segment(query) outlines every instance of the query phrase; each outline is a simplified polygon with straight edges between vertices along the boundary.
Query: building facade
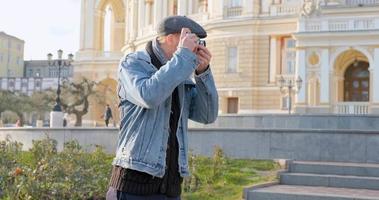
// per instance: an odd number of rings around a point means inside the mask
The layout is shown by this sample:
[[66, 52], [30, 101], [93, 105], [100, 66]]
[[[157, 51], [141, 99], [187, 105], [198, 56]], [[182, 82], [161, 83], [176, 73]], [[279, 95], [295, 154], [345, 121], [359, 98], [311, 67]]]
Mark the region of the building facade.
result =
[[[48, 60], [32, 60], [30, 61], [25, 61], [25, 67], [24, 71], [25, 71], [24, 77], [36, 77], [49, 78], [53, 78], [57, 79], [59, 71], [57, 66], [52, 66], [48, 64]], [[63, 79], [69, 78], [73, 77], [73, 68], [75, 68], [71, 65], [69, 66], [65, 66], [61, 67], [60, 72], [60, 77]]]
[[[208, 32], [207, 45], [213, 55], [211, 66], [219, 93], [220, 114], [236, 113], [241, 114], [268, 113], [286, 113], [291, 107], [295, 113], [320, 114], [379, 114], [379, 0], [373, 0], [82, 0], [80, 48], [76, 55], [75, 76], [89, 76], [93, 79], [107, 83], [115, 92], [117, 76], [117, 66], [122, 55], [144, 48], [147, 41], [156, 37], [155, 29], [159, 21], [169, 15], [185, 15], [201, 23]], [[290, 84], [291, 93], [287, 92]]]
[[24, 41], [13, 36], [12, 36], [0, 31], [0, 77], [21, 77], [23, 76], [24, 62], [23, 57], [24, 59]]

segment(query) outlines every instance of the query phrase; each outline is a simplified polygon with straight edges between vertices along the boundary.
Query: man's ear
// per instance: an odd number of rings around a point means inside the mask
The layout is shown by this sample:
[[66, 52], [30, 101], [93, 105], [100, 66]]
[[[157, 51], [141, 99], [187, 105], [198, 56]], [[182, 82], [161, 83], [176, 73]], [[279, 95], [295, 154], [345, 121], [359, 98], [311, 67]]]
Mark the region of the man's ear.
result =
[[169, 45], [170, 44], [174, 43], [174, 38], [175, 40], [174, 35], [175, 34], [170, 34], [166, 36], [166, 41]]

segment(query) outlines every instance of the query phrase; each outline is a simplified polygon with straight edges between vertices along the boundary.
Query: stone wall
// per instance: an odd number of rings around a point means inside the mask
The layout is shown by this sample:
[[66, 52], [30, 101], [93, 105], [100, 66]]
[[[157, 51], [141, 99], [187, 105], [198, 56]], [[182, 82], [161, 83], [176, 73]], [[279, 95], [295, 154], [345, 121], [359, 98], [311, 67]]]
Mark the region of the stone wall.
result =
[[345, 115], [306, 115], [294, 114], [290, 115], [286, 114], [262, 114], [250, 115], [225, 115], [219, 116], [216, 122], [208, 125], [201, 124], [190, 121], [189, 127], [198, 128], [241, 128], [248, 129], [252, 128], [275, 129], [328, 129], [332, 130], [336, 129], [341, 130], [379, 130], [379, 115], [367, 115], [363, 116]]
[[[221, 147], [227, 156], [235, 158], [276, 159], [291, 159], [302, 160], [325, 161], [366, 162], [379, 163], [379, 131], [337, 130], [297, 129], [257, 129], [203, 128], [201, 129], [191, 129], [189, 133], [189, 143], [190, 149], [196, 154], [211, 156], [215, 146]], [[58, 150], [62, 149], [64, 142], [75, 139], [88, 150], [94, 149], [94, 145], [102, 145], [107, 153], [115, 153], [118, 135], [118, 130], [114, 128], [62, 128], [58, 129], [40, 128], [4, 128], [0, 130], [0, 140], [4, 140], [6, 135], [10, 135], [12, 139], [24, 143], [24, 150], [28, 150], [32, 145], [32, 140], [41, 139], [48, 136], [58, 141]]]

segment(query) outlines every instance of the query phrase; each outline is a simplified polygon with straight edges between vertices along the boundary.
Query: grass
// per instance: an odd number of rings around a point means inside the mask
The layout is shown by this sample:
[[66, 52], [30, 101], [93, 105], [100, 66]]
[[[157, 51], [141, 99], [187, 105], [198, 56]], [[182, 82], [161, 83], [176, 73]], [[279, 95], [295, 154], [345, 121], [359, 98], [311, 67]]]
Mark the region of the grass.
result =
[[258, 160], [234, 159], [223, 158], [223, 163], [215, 174], [214, 169], [214, 158], [196, 157], [196, 166], [192, 176], [197, 177], [199, 183], [197, 188], [192, 190], [186, 188], [186, 184], [184, 184], [184, 192], [182, 195], [182, 200], [233, 200], [242, 199], [243, 188], [259, 183], [262, 183], [275, 180], [277, 170], [281, 167], [272, 161]]

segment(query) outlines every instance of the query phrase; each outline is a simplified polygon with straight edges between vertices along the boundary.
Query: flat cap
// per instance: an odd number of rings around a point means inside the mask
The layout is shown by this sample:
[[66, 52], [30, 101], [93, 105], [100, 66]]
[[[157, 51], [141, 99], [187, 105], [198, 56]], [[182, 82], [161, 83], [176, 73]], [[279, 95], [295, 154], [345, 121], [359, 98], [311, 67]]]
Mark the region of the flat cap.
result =
[[181, 33], [182, 28], [188, 28], [190, 29], [192, 33], [196, 34], [199, 38], [203, 38], [207, 37], [207, 34], [205, 30], [196, 22], [191, 19], [184, 16], [170, 16], [165, 18], [159, 23], [157, 31], [159, 35], [165, 35], [177, 33]]

